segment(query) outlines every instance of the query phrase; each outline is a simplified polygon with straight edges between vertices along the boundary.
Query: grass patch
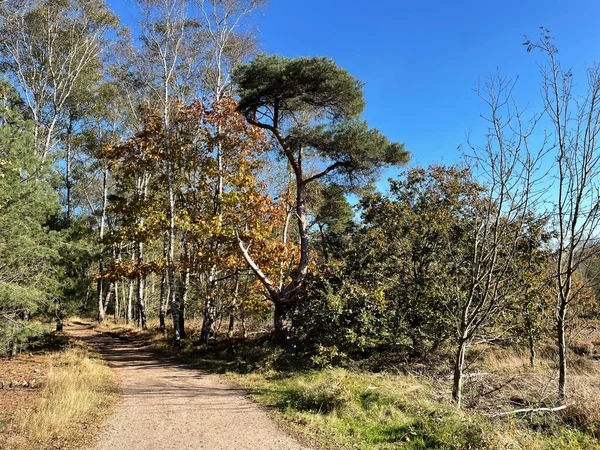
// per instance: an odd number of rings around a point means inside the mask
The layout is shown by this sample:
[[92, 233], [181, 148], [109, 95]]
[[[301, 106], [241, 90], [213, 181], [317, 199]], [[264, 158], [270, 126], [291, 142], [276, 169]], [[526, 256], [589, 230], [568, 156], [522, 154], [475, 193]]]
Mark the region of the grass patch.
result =
[[359, 373], [340, 368], [283, 375], [271, 372], [245, 375], [233, 374], [229, 377], [249, 389], [253, 398], [272, 407], [287, 421], [320, 442], [329, 442], [340, 448], [373, 449], [403, 448], [408, 449], [449, 449], [486, 448], [485, 427], [473, 416], [469, 416], [436, 399], [431, 387], [412, 377], [384, 374]]
[[40, 449], [73, 448], [95, 434], [96, 429], [103, 413], [116, 397], [116, 376], [104, 363], [83, 347], [71, 347], [59, 353], [52, 354], [52, 368], [42, 382], [40, 398], [36, 405], [26, 411], [20, 412], [16, 418], [15, 432], [6, 441], [6, 447], [17, 450], [33, 448]]
[[325, 448], [362, 449], [367, 450], [394, 449], [598, 449], [598, 441], [579, 430], [559, 424], [535, 432], [527, 422], [512, 417], [494, 419], [473, 412], [461, 411], [439, 397], [434, 387], [418, 377], [382, 373], [374, 374], [337, 368], [293, 373], [280, 373], [272, 371], [247, 374], [229, 373], [229, 378], [247, 389], [255, 400], [272, 408], [274, 412], [296, 431], [309, 436]]

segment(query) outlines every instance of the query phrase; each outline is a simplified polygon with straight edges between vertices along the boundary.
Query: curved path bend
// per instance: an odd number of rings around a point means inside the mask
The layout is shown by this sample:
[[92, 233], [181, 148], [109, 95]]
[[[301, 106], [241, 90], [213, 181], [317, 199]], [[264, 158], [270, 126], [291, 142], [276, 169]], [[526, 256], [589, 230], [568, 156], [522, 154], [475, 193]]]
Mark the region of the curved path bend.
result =
[[102, 432], [93, 446], [93, 450], [172, 450], [308, 450], [277, 426], [264, 410], [245, 396], [245, 391], [223, 382], [218, 375], [206, 373], [140, 348], [105, 334], [96, 332], [89, 325], [73, 324], [64, 329], [68, 334], [85, 342], [98, 352], [120, 376], [120, 399], [115, 408], [115, 412], [108, 420], [106, 429]]

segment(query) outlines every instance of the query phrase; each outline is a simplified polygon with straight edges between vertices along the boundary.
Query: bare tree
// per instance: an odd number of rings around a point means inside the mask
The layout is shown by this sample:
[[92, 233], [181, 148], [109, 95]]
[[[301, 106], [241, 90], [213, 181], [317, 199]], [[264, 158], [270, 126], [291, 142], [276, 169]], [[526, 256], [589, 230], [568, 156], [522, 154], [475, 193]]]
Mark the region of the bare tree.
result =
[[530, 150], [529, 139], [539, 117], [534, 117], [528, 121], [523, 120], [520, 112], [513, 107], [512, 91], [515, 83], [497, 76], [488, 78], [484, 88], [477, 92], [489, 109], [489, 116], [481, 115], [487, 124], [486, 142], [482, 148], [469, 144], [472, 151], [470, 162], [483, 189], [474, 203], [471, 211], [466, 211], [464, 222], [466, 248], [458, 248], [455, 242], [448, 242], [449, 251], [454, 260], [456, 271], [454, 295], [457, 346], [454, 367], [452, 398], [459, 407], [462, 399], [466, 353], [471, 343], [500, 312], [508, 300], [520, 294], [518, 280], [520, 276], [519, 245], [525, 234], [528, 221], [543, 191], [540, 186], [542, 178], [539, 173], [543, 157], [546, 153], [544, 144], [536, 151]]
[[539, 50], [547, 57], [547, 64], [541, 68], [544, 111], [551, 124], [556, 152], [556, 183], [554, 199], [554, 223], [557, 236], [554, 274], [556, 278], [556, 304], [555, 313], [559, 362], [558, 398], [561, 403], [565, 401], [567, 378], [566, 330], [568, 319], [568, 310], [580, 291], [586, 287], [585, 282], [576, 288], [573, 282], [575, 274], [585, 260], [596, 254], [595, 238], [600, 220], [600, 151], [596, 141], [600, 128], [600, 68], [595, 65], [587, 69], [587, 88], [580, 97], [574, 91], [572, 71], [563, 69], [557, 57], [557, 50], [547, 29], [542, 29], [540, 39], [535, 42], [529, 40], [525, 42], [528, 51]]
[[245, 61], [256, 52], [258, 45], [256, 39], [256, 30], [249, 26], [249, 18], [261, 7], [266, 4], [266, 0], [196, 0], [200, 15], [201, 36], [205, 46], [204, 53], [204, 84], [208, 93], [212, 93], [218, 99], [224, 95], [230, 95], [232, 89], [231, 76], [233, 69]]

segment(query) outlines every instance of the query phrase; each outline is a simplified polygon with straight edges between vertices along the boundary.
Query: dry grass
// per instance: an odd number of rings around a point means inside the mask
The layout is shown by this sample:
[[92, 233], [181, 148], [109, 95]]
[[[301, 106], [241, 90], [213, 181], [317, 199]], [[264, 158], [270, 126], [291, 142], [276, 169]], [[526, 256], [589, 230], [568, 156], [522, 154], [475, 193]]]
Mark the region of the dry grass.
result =
[[100, 360], [96, 358], [86, 349], [79, 347], [74, 347], [53, 355], [52, 369], [43, 382], [40, 401], [31, 409], [20, 414], [16, 419], [17, 434], [9, 437], [6, 447], [16, 450], [34, 448], [38, 449], [75, 448], [95, 433], [101, 415], [116, 397], [116, 381], [115, 374]]
[[[530, 368], [528, 354], [514, 349], [493, 347], [485, 349], [482, 355], [472, 366], [469, 371], [476, 374], [466, 382], [467, 405], [470, 409], [487, 413], [494, 413], [523, 408], [533, 408], [557, 405], [558, 373], [556, 359], [556, 349], [551, 345], [539, 349], [535, 368]], [[572, 346], [568, 354], [567, 409], [555, 414], [534, 414], [520, 415], [520, 418], [530, 423], [535, 430], [550, 430], [562, 424], [566, 424], [597, 437], [600, 429], [600, 362], [593, 353], [576, 351]]]

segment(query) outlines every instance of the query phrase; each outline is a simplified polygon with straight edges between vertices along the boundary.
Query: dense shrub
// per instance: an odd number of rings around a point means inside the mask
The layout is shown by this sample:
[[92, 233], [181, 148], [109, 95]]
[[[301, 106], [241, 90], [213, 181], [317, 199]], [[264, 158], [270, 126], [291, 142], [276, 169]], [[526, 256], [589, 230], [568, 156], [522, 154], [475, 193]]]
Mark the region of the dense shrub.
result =
[[347, 353], [364, 352], [387, 343], [388, 334], [386, 321], [387, 303], [382, 290], [377, 286], [359, 285], [347, 278], [337, 269], [328, 268], [319, 275], [311, 276], [293, 314], [295, 340], [300, 350], [313, 354], [314, 362], [322, 367], [330, 362], [340, 362]]

